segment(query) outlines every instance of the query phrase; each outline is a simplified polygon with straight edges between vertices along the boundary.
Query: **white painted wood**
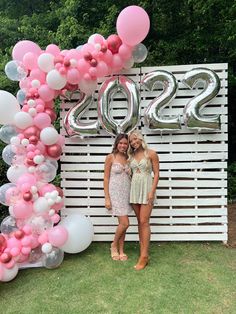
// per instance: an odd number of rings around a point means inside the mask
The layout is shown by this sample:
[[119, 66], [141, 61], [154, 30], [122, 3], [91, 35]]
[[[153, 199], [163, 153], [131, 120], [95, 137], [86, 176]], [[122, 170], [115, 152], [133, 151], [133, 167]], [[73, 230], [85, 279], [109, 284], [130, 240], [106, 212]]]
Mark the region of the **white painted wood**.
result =
[[[228, 138], [227, 95], [227, 64], [218, 64], [186, 65], [178, 65], [159, 67], [147, 67], [124, 70], [123, 73], [139, 84], [141, 79], [145, 74], [155, 70], [164, 70], [172, 72], [178, 81], [177, 97], [162, 111], [162, 115], [167, 116], [180, 115], [181, 130], [173, 132], [164, 132], [150, 130], [143, 123], [143, 114], [146, 107], [153, 98], [160, 94], [161, 89], [158, 85], [153, 91], [148, 91], [140, 85], [141, 95], [141, 115], [139, 125], [149, 147], [157, 151], [160, 159], [160, 179], [156, 194], [156, 199], [150, 220], [152, 233], [151, 241], [227, 241], [227, 167], [228, 149], [227, 142]], [[69, 138], [62, 126], [61, 133], [66, 136], [65, 146], [61, 159], [61, 183], [65, 196], [65, 209], [61, 215], [73, 214], [79, 212], [91, 217], [95, 232], [94, 241], [109, 241], [113, 239], [117, 221], [116, 217], [111, 217], [104, 207], [103, 178], [104, 159], [111, 150], [114, 138], [101, 129], [99, 136], [81, 139], [74, 137]], [[199, 89], [189, 90], [181, 81], [185, 72], [197, 67], [203, 67], [214, 70], [220, 78], [221, 88], [218, 95], [201, 112], [206, 115], [219, 114], [221, 118], [221, 129], [214, 131], [194, 131], [185, 127], [183, 121], [183, 109], [190, 99], [200, 93]], [[127, 113], [127, 101], [122, 93], [118, 93], [113, 96], [111, 104], [111, 113], [114, 119], [118, 117], [125, 117]], [[134, 212], [130, 216], [130, 227], [127, 233], [126, 241], [138, 241], [137, 222]], [[96, 103], [98, 95], [95, 91], [93, 104], [83, 117], [83, 121], [95, 121], [97, 117]], [[63, 119], [67, 111], [76, 104], [78, 95], [74, 94], [71, 101], [64, 102], [61, 106], [61, 119]]]

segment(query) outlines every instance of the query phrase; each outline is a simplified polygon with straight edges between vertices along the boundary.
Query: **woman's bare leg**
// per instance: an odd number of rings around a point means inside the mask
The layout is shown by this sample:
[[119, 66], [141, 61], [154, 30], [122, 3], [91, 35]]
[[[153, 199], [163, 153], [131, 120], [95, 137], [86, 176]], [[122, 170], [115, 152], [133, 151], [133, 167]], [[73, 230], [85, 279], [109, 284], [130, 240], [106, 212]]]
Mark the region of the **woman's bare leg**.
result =
[[140, 210], [140, 220], [141, 240], [142, 246], [140, 252], [140, 256], [143, 257], [148, 257], [149, 253], [150, 237], [151, 233], [150, 228], [150, 217], [152, 210], [152, 205], [146, 205], [142, 204]]

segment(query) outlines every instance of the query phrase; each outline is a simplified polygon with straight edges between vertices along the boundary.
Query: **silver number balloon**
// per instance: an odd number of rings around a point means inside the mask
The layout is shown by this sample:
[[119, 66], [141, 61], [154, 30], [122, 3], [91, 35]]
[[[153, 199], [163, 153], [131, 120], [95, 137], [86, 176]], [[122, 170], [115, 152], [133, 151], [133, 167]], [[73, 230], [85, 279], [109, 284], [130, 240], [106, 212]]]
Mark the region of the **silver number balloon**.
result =
[[71, 136], [79, 135], [82, 136], [94, 136], [98, 134], [99, 134], [99, 124], [98, 120], [90, 122], [83, 122], [79, 121], [79, 120], [88, 109], [91, 105], [93, 101], [93, 97], [92, 96], [88, 96], [82, 93], [78, 102], [74, 107], [69, 110], [64, 119], [64, 126], [68, 135]]
[[[106, 80], [102, 85], [99, 91], [98, 100], [98, 115], [101, 125], [109, 134], [116, 135], [120, 133], [128, 133], [132, 131], [137, 125], [139, 120], [140, 110], [140, 93], [138, 88], [134, 81], [124, 76], [116, 76]], [[112, 118], [110, 111], [110, 103], [112, 95], [119, 91], [120, 91], [127, 96], [128, 107], [128, 111], [127, 115], [123, 121], [119, 123]]]
[[209, 69], [205, 68], [195, 68], [185, 74], [182, 82], [188, 87], [192, 89], [198, 81], [204, 81], [205, 85], [203, 91], [198, 95], [192, 98], [186, 105], [183, 112], [184, 121], [186, 126], [191, 129], [207, 129], [209, 130], [220, 129], [220, 115], [215, 115], [207, 116], [202, 115], [200, 111], [217, 95], [220, 89], [220, 80], [217, 74], [213, 71]]
[[163, 90], [161, 94], [150, 102], [146, 109], [144, 113], [145, 124], [151, 129], [158, 130], [177, 130], [181, 129], [180, 117], [179, 116], [172, 118], [165, 118], [160, 116], [161, 110], [171, 102], [174, 98], [176, 94], [178, 87], [177, 81], [173, 74], [163, 70], [155, 71], [146, 74], [141, 83], [150, 91], [151, 91], [156, 83], [161, 83], [163, 87]]

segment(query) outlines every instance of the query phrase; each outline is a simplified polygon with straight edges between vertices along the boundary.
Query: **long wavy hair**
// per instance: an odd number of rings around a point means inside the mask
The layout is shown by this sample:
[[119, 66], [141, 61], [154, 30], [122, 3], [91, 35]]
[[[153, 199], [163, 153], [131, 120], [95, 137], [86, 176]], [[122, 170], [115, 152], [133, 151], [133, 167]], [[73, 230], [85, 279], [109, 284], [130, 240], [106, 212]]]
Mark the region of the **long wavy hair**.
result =
[[[119, 133], [115, 139], [114, 146], [113, 144], [112, 154], [114, 154], [114, 155], [118, 153], [118, 149], [117, 147], [120, 141], [124, 138], [128, 141], [126, 142], [129, 142], [128, 134], [122, 133], [120, 135]], [[128, 154], [127, 157], [128, 159]]]
[[143, 137], [143, 136], [139, 130], [136, 130], [132, 131], [129, 135], [129, 141], [128, 156], [130, 161], [133, 157], [134, 155], [134, 151], [133, 147], [130, 144], [130, 137], [133, 136], [137, 137], [140, 141], [141, 139], [141, 144], [144, 151], [144, 156], [148, 159], [149, 159], [148, 156], [148, 147]]

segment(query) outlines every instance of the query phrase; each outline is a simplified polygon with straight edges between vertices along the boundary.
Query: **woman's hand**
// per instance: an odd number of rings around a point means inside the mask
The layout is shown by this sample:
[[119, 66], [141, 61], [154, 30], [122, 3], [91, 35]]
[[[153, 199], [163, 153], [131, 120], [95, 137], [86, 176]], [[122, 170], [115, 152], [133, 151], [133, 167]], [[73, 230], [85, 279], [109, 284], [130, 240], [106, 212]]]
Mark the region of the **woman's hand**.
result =
[[110, 198], [105, 198], [105, 205], [106, 209], [111, 210], [112, 208]]
[[149, 205], [153, 205], [154, 203], [154, 194], [150, 192], [149, 191], [147, 198], [148, 203]]

